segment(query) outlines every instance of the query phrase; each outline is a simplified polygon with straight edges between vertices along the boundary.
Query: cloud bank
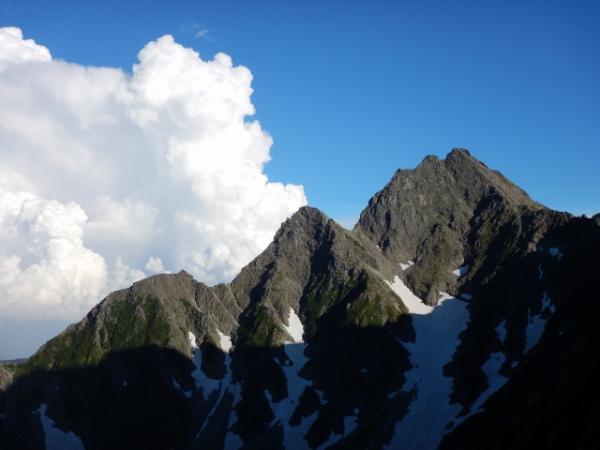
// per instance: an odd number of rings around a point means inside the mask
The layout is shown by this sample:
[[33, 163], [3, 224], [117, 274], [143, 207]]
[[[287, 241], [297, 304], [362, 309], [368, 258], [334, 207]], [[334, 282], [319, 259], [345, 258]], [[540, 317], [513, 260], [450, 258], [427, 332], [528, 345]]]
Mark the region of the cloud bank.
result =
[[83, 66], [53, 59], [49, 50], [24, 37], [18, 28], [0, 28], [0, 218], [0, 318], [12, 317], [77, 319], [109, 292], [150, 274], [185, 269], [207, 284], [230, 279], [268, 244], [280, 223], [307, 202], [302, 186], [270, 182], [262, 169], [269, 160], [272, 140], [257, 121], [247, 119], [255, 113], [251, 100], [251, 72], [243, 66], [234, 66], [230, 57], [222, 52], [206, 62], [195, 51], [181, 46], [167, 35], [147, 44], [139, 53], [131, 75], [118, 69]]

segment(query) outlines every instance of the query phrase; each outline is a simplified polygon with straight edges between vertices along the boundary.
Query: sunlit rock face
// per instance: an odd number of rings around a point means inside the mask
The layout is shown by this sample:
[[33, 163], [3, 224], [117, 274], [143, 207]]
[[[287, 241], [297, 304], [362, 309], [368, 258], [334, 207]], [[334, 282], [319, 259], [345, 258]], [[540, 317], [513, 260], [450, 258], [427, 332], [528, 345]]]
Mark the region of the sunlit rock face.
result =
[[398, 171], [390, 183], [370, 201], [355, 229], [349, 232], [315, 208], [303, 207], [283, 223], [265, 250], [241, 270], [230, 283], [207, 286], [186, 272], [151, 276], [107, 296], [81, 320], [53, 339], [25, 363], [0, 365], [0, 447], [8, 449], [100, 448], [249, 449], [367, 448], [371, 449], [592, 448], [598, 440], [595, 386], [600, 367], [594, 334], [598, 305], [590, 288], [598, 275], [597, 255], [600, 251], [600, 229], [595, 221], [549, 210], [529, 199], [521, 190], [463, 150], [453, 150], [444, 160], [428, 157], [415, 169]]

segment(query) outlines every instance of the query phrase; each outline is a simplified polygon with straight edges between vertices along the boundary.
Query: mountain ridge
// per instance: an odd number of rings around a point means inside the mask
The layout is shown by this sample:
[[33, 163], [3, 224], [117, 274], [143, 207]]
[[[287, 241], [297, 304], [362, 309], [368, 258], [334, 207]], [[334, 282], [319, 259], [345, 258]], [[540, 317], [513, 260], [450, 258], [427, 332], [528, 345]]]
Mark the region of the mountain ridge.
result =
[[[578, 316], [570, 309], [572, 286], [555, 281], [564, 278], [575, 284], [592, 277], [595, 265], [581, 268], [577, 275], [569, 268], [591, 258], [586, 246], [598, 245], [600, 230], [596, 219], [581, 219], [545, 208], [500, 174], [473, 158], [466, 149], [453, 149], [444, 160], [428, 155], [415, 170], [398, 170], [387, 185], [372, 197], [353, 230], [346, 230], [316, 208], [303, 207], [281, 225], [270, 245], [229, 283], [208, 286], [184, 272], [149, 277], [108, 295], [80, 322], [70, 326], [20, 366], [0, 369], [4, 387], [0, 400], [0, 441], [7, 449], [43, 448], [44, 432], [26, 433], [48, 415], [66, 432], [73, 431], [90, 448], [293, 448], [396, 448], [410, 420], [432, 414], [418, 405], [426, 397], [442, 407], [431, 419], [431, 429], [411, 437], [409, 449], [441, 445], [445, 448], [477, 448], [483, 445], [472, 425], [483, 414], [490, 425], [499, 418], [481, 409], [506, 389], [518, 392], [511, 380], [536, 369], [529, 364], [529, 356], [553, 342], [556, 325]], [[169, 422], [168, 437], [158, 429], [145, 436], [124, 410], [139, 412], [132, 399], [142, 403], [147, 388], [176, 409], [177, 423], [149, 405], [143, 415], [149, 423]], [[125, 414], [119, 427], [79, 404], [94, 404]], [[451, 325], [443, 315], [458, 319], [446, 332], [451, 345], [435, 341], [431, 323]], [[429, 381], [420, 368], [433, 363], [428, 355], [445, 354], [434, 366], [438, 382]], [[38, 420], [31, 412], [41, 404], [48, 406]], [[575, 343], [584, 331], [569, 330]], [[558, 448], [566, 441], [558, 439], [546, 448]], [[518, 434], [506, 445], [519, 448]]]

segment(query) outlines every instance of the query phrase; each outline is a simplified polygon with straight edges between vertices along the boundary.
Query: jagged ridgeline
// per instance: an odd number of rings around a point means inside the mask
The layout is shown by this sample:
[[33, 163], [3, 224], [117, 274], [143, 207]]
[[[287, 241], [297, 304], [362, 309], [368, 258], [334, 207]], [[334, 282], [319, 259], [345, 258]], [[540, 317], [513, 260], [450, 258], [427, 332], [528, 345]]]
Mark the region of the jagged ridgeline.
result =
[[442, 160], [429, 155], [415, 170], [398, 170], [388, 184], [370, 200], [353, 230], [346, 230], [315, 208], [303, 207], [281, 226], [270, 245], [230, 283], [209, 287], [185, 272], [153, 276], [107, 296], [86, 317], [45, 344], [28, 361], [0, 364], [0, 448], [8, 449], [354, 449], [600, 448], [599, 352], [595, 337], [598, 297], [593, 287], [599, 275], [600, 215], [588, 220], [553, 211], [530, 199], [524, 191], [459, 148]]

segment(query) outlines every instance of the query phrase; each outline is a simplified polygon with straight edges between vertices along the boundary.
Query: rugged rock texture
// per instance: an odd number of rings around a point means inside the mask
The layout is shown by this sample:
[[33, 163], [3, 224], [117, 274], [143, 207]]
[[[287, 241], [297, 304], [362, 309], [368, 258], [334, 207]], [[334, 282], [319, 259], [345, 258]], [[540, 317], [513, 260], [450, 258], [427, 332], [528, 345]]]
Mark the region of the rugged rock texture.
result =
[[[290, 307], [298, 313], [307, 327], [307, 338], [315, 335], [317, 323], [330, 309], [335, 307], [341, 302], [353, 302], [340, 320], [359, 325], [382, 324], [402, 313], [402, 305], [381, 279], [391, 279], [394, 269], [373, 243], [358, 233], [350, 233], [314, 208], [304, 207], [282, 225], [273, 242], [260, 256], [240, 272], [230, 285], [235, 296], [245, 309], [241, 317], [242, 329], [237, 338], [242, 346], [258, 336], [247, 332], [258, 328], [257, 317], [260, 311], [268, 312], [267, 316], [276, 318], [278, 323], [286, 323]], [[290, 339], [277, 331], [253, 343], [265, 345], [279, 344]]]
[[542, 206], [531, 200], [526, 193], [506, 179], [499, 172], [490, 170], [482, 163], [473, 158], [467, 150], [455, 149], [443, 160], [428, 155], [415, 170], [398, 170], [386, 187], [371, 199], [367, 208], [362, 212], [356, 227], [377, 244], [388, 258], [397, 263], [404, 263], [411, 260], [417, 263], [409, 274], [409, 283], [415, 292], [433, 306], [437, 301], [439, 292], [448, 290], [453, 281], [451, 271], [466, 262], [465, 257], [473, 256], [472, 241], [477, 239], [484, 240], [492, 237], [484, 234], [488, 230], [484, 228], [478, 230], [478, 222], [489, 227], [511, 215], [517, 215], [526, 210], [530, 211], [539, 210]]
[[114, 292], [89, 312], [81, 322], [70, 326], [62, 333], [45, 344], [36, 354], [18, 367], [18, 373], [26, 373], [36, 369], [56, 369], [88, 366], [98, 363], [107, 353], [152, 345], [171, 348], [192, 356], [187, 331], [192, 331], [202, 343], [205, 339], [215, 345], [220, 341], [216, 329], [230, 335], [237, 327], [237, 320], [240, 310], [228, 286], [222, 285], [211, 288], [194, 280], [191, 275], [183, 271], [177, 274], [156, 275], [133, 284], [130, 288]]
[[[531, 200], [524, 192], [463, 150], [453, 150], [444, 160], [428, 156], [415, 170], [398, 170], [388, 185], [371, 199], [354, 230], [345, 230], [318, 210], [305, 206], [283, 224], [266, 250], [240, 272], [231, 283], [208, 287], [184, 272], [154, 276], [108, 296], [83, 319], [44, 345], [25, 363], [0, 369], [0, 449], [43, 449], [51, 433], [59, 433], [59, 443], [69, 434], [87, 449], [314, 448], [446, 448], [597, 448], [600, 418], [597, 378], [600, 374], [593, 321], [600, 311], [592, 281], [598, 279], [599, 221], [552, 211]], [[445, 301], [432, 309], [415, 298], [409, 287], [430, 306]]]

